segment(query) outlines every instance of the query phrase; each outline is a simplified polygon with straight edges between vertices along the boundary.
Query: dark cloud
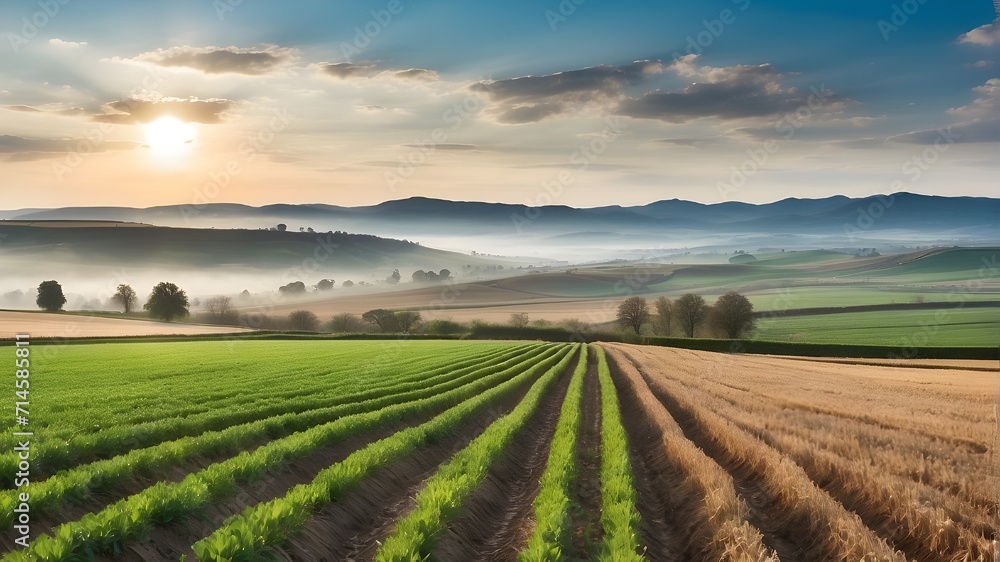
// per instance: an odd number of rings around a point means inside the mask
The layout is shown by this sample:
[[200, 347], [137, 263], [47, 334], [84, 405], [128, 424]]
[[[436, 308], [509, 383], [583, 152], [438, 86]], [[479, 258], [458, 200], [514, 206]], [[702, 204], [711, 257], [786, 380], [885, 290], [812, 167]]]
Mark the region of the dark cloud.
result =
[[659, 120], [674, 123], [680, 123], [703, 118], [738, 119], [776, 116], [806, 107], [812, 112], [825, 108], [840, 107], [846, 102], [835, 93], [820, 89], [805, 96], [781, 84], [783, 76], [772, 65], [742, 66], [719, 68], [694, 66], [697, 56], [688, 56], [677, 60], [671, 67], [681, 76], [694, 79], [694, 83], [677, 92], [653, 92], [634, 98], [624, 99], [618, 106], [616, 112], [629, 117]]
[[653, 140], [654, 143], [671, 145], [675, 146], [690, 147], [694, 148], [706, 146], [714, 143], [714, 139], [692, 138], [665, 138], [661, 139], [657, 139]]
[[295, 59], [295, 51], [274, 46], [270, 46], [262, 49], [229, 47], [203, 47], [180, 46], [141, 54], [132, 60], [147, 62], [165, 67], [181, 67], [194, 69], [211, 74], [233, 73], [251, 75], [260, 75], [268, 73]]
[[504, 123], [530, 123], [570, 111], [584, 105], [621, 97], [628, 86], [636, 85], [651, 75], [663, 71], [663, 65], [658, 61], [647, 60], [619, 66], [604, 65], [546, 75], [530, 76], [499, 80], [478, 82], [470, 86], [471, 90], [486, 97], [494, 106], [493, 111], [497, 116], [497, 120]]
[[221, 99], [187, 99], [175, 98], [141, 99], [131, 99], [111, 101], [103, 106], [104, 113], [94, 116], [95, 121], [119, 124], [131, 124], [146, 123], [163, 116], [172, 116], [182, 121], [209, 124], [215, 124], [221, 122], [223, 115], [234, 106], [233, 100]]

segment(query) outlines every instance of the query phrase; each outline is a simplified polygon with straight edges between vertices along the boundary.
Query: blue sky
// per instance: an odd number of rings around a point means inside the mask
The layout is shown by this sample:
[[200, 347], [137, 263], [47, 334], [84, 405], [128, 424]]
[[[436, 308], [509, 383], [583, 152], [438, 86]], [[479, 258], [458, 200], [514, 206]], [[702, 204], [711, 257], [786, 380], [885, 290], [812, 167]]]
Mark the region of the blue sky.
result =
[[486, 3], [424, 0], [270, 3], [232, 0], [122, 1], [40, 0], [0, 4], [0, 186], [6, 207], [119, 204], [137, 206], [192, 202], [365, 204], [417, 195], [456, 199], [577, 205], [634, 204], [675, 197], [712, 203], [731, 199], [761, 202], [790, 197], [856, 196], [900, 190], [950, 195], [996, 195], [997, 150], [1000, 139], [1000, 26], [991, 1], [809, 1], [732, 0], [659, 2], [529, 1]]

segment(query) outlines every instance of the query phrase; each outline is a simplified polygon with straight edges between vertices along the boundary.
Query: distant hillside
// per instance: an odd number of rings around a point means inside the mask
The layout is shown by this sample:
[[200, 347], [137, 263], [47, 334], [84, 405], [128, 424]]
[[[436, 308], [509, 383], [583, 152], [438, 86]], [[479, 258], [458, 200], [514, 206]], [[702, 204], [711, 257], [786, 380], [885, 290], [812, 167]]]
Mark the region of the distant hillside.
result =
[[260, 269], [303, 266], [304, 260], [316, 260], [318, 271], [332, 270], [372, 271], [406, 267], [460, 270], [463, 266], [499, 263], [489, 259], [427, 248], [415, 243], [367, 235], [338, 232], [281, 232], [269, 230], [225, 229], [194, 229], [98, 223], [36, 223], [32, 225], [0, 222], [0, 258], [42, 262], [128, 265], [136, 267], [163, 267], [208, 268], [237, 267]]
[[140, 209], [121, 207], [84, 207], [0, 212], [0, 217], [21, 220], [94, 220], [127, 221], [179, 227], [260, 228], [286, 222], [290, 228], [312, 227], [318, 230], [344, 230], [372, 233], [384, 237], [420, 240], [431, 246], [509, 254], [524, 251], [555, 258], [576, 259], [599, 259], [620, 257], [615, 251], [662, 247], [679, 248], [703, 247], [752, 250], [759, 248], [878, 247], [899, 242], [906, 245], [964, 245], [1000, 243], [1000, 198], [944, 197], [899, 193], [893, 195], [853, 199], [841, 196], [818, 199], [790, 199], [759, 205], [737, 202], [705, 204], [673, 199], [632, 207], [611, 206], [591, 208], [561, 206], [529, 207], [522, 205], [438, 200], [418, 197], [359, 207], [343, 207], [326, 204], [250, 206], [234, 204], [210, 204], [197, 209], [181, 205]]

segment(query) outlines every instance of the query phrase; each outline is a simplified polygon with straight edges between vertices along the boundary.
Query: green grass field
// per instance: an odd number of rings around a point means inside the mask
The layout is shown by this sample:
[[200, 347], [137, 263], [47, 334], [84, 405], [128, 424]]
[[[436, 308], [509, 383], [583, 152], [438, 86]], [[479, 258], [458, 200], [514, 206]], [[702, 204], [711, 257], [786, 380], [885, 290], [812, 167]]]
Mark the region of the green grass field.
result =
[[761, 319], [754, 335], [755, 339], [775, 341], [880, 345], [951, 346], [978, 346], [987, 347], [1000, 345], [1000, 314], [997, 309], [946, 309], [879, 312], [860, 312]]

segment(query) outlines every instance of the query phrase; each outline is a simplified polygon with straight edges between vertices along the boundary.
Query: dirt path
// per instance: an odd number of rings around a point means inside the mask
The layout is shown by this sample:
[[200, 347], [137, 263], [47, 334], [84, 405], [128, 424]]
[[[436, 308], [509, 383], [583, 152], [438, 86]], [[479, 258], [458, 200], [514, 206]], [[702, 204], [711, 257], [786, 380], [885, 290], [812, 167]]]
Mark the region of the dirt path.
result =
[[539, 490], [539, 480], [545, 469], [551, 443], [575, 365], [575, 361], [567, 369], [553, 388], [547, 393], [539, 407], [500, 457], [490, 468], [485, 480], [462, 506], [462, 513], [441, 535], [435, 545], [434, 558], [440, 560], [508, 561], [516, 559], [518, 552], [523, 549], [534, 528], [533, 501]]
[[578, 471], [572, 499], [574, 504], [571, 514], [572, 522], [572, 550], [566, 554], [569, 560], [588, 560], [596, 557], [602, 536], [602, 530], [600, 521], [601, 505], [601, 392], [597, 369], [597, 355], [591, 352], [588, 357], [588, 369], [584, 378], [580, 433], [577, 444], [577, 455]]

